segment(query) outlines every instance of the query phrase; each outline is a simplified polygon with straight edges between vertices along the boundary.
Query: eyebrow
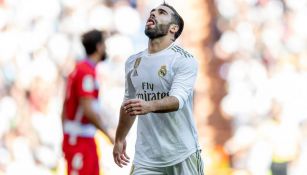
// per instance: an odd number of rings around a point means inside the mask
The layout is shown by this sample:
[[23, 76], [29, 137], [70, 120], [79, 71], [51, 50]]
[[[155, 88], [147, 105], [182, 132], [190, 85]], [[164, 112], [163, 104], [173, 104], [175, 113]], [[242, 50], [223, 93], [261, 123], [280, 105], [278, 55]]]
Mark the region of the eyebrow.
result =
[[161, 8], [158, 9], [152, 9], [150, 13], [155, 11], [156, 10], [164, 12], [167, 14], [169, 13], [165, 10]]

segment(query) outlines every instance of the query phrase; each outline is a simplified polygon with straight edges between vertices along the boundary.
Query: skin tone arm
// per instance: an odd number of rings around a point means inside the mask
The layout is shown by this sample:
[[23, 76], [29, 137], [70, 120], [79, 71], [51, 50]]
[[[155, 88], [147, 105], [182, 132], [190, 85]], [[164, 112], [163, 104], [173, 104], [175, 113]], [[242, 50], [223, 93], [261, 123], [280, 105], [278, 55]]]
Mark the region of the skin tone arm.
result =
[[95, 103], [93, 99], [89, 98], [81, 98], [80, 100], [80, 104], [82, 107], [84, 111], [84, 113], [87, 118], [95, 127], [103, 132], [108, 138], [112, 143], [113, 145], [114, 141], [114, 134], [111, 134], [110, 128], [108, 128], [106, 122], [103, 121], [103, 116], [98, 112], [100, 111], [95, 110], [93, 106], [94, 106], [93, 104]]
[[132, 99], [125, 101], [124, 102], [121, 107], [120, 112], [120, 118], [116, 133], [115, 145], [114, 146], [113, 153], [113, 157], [115, 162], [119, 167], [123, 167], [123, 166], [128, 164], [130, 159], [126, 153], [126, 141], [125, 139], [136, 118], [136, 115], [141, 115], [146, 114], [152, 112], [157, 112], [161, 113], [172, 112], [178, 110], [179, 106], [179, 102], [177, 98], [172, 96], [168, 97], [166, 97], [160, 100], [148, 101], [149, 102], [139, 99]]
[[[62, 123], [61, 121], [62, 126], [62, 130], [64, 127], [64, 119], [65, 121], [64, 113], [64, 107], [61, 112], [61, 119]], [[62, 104], [62, 106], [63, 106], [63, 105]]]
[[116, 135], [115, 143], [113, 151], [113, 157], [115, 162], [119, 167], [123, 167], [123, 165], [127, 165], [129, 162], [129, 157], [126, 153], [126, 141], [125, 139], [134, 122], [136, 118], [136, 116], [134, 115], [128, 116], [130, 115], [126, 113], [124, 109], [124, 103], [121, 107], [120, 112], [120, 116], [119, 123], [117, 128]]
[[170, 112], [177, 111], [179, 107], [179, 102], [177, 98], [173, 96], [168, 96], [170, 97], [166, 97], [160, 100], [149, 101], [145, 101], [141, 99], [133, 99], [125, 101], [124, 106], [125, 111], [131, 116], [136, 115], [143, 115], [151, 112], [158, 113], [165, 113]]
[[179, 102], [177, 98], [172, 96], [170, 97], [166, 97], [160, 100], [150, 101], [149, 102], [139, 99], [133, 99], [125, 101], [121, 107], [120, 112], [120, 118], [118, 127], [117, 127], [115, 143], [113, 151], [113, 157], [115, 162], [119, 167], [123, 167], [123, 166], [128, 164], [130, 159], [126, 153], [126, 143], [125, 139], [136, 118], [136, 115], [140, 115], [149, 113], [150, 112], [157, 112], [161, 113], [168, 112], [172, 112], [178, 110], [179, 106]]

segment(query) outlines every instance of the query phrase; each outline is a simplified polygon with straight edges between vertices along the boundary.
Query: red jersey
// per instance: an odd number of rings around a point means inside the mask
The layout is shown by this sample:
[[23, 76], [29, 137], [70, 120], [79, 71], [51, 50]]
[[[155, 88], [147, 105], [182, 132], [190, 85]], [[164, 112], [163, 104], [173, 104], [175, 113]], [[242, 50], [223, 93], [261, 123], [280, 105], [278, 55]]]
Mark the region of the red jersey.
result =
[[79, 107], [79, 101], [81, 97], [88, 97], [93, 98], [98, 100], [98, 96], [99, 90], [98, 84], [96, 80], [95, 64], [91, 62], [89, 61], [91, 60], [86, 60], [79, 62], [76, 66], [74, 70], [69, 76], [67, 81], [66, 90], [66, 95], [64, 105], [64, 115], [66, 120], [75, 120], [77, 115], [81, 115], [81, 123], [85, 124], [89, 123], [86, 117], [82, 115], [84, 114], [80, 111], [78, 113]]

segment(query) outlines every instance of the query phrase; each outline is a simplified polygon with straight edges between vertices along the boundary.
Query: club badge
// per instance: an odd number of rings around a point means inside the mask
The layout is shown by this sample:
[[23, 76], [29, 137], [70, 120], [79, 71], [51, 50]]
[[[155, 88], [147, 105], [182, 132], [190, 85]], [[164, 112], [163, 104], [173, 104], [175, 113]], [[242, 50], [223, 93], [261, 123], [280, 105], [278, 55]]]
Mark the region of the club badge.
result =
[[137, 58], [134, 64], [133, 72], [134, 70], [133, 75], [134, 76], [138, 76], [137, 69], [140, 64], [141, 60], [141, 57], [140, 57], [138, 58]]
[[158, 73], [158, 74], [160, 77], [164, 77], [167, 73], [166, 65], [162, 65], [159, 70]]

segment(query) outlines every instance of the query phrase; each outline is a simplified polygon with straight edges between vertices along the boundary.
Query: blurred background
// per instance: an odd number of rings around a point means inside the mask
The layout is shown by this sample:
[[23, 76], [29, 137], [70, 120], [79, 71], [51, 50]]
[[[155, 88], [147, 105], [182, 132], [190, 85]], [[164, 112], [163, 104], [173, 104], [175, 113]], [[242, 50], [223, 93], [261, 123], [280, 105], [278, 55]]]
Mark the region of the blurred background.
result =
[[[192, 53], [198, 60], [200, 67], [195, 90], [195, 114], [205, 166], [206, 175], [300, 175], [307, 175], [307, 169], [307, 36], [307, 0], [166, 0], [169, 4], [173, 5], [185, 20], [185, 29], [177, 43]], [[80, 41], [80, 35], [87, 30], [94, 28], [106, 31], [108, 60], [97, 67], [98, 76], [101, 87], [101, 106], [107, 109], [113, 118], [108, 119], [110, 126], [115, 128], [118, 120], [118, 110], [122, 100], [124, 89], [124, 61], [132, 54], [147, 48], [147, 39], [143, 32], [150, 10], [164, 1], [156, 0], [0, 0], [0, 175], [65, 175], [65, 163], [61, 150], [62, 132], [60, 116], [64, 91], [63, 85], [68, 74], [72, 69], [76, 61], [83, 59], [85, 54]], [[104, 175], [128, 174], [130, 166], [121, 169], [116, 166], [112, 157], [112, 147], [102, 134], [98, 133], [96, 139], [99, 144], [100, 162]], [[135, 134], [135, 127], [129, 134], [128, 154], [133, 157]]]

